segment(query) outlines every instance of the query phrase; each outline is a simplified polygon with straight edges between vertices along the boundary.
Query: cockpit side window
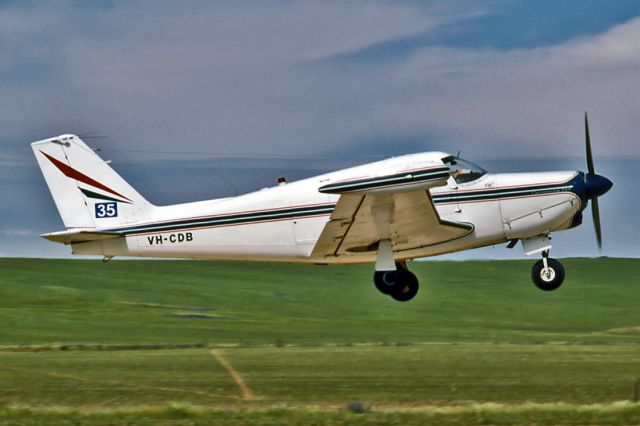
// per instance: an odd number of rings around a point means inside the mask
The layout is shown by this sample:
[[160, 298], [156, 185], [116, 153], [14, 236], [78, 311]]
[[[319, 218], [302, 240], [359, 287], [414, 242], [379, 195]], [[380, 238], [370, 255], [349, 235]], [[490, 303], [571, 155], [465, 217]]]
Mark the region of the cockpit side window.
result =
[[478, 179], [487, 173], [487, 171], [471, 162], [460, 158], [451, 156], [441, 159], [445, 164], [449, 165], [451, 171], [451, 175], [458, 184], [467, 183]]

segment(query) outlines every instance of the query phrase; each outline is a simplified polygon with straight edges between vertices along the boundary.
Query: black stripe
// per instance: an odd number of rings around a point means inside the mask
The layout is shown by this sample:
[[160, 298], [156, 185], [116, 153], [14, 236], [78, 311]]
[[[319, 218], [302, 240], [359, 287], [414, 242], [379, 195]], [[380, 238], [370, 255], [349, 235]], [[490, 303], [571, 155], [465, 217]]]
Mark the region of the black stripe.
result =
[[[132, 234], [175, 231], [183, 229], [194, 229], [225, 225], [232, 225], [272, 220], [292, 219], [320, 215], [331, 214], [336, 204], [324, 204], [324, 205], [273, 210], [268, 210], [250, 213], [242, 213], [193, 219], [185, 219], [167, 222], [133, 226], [124, 228], [107, 229], [107, 231], [124, 235]], [[520, 197], [524, 195], [534, 195], [558, 192], [572, 191], [562, 187], [572, 187], [571, 179], [561, 184], [550, 184], [519, 188], [501, 188], [475, 191], [459, 194], [452, 193], [431, 195], [435, 205], [453, 202], [488, 200], [503, 198]]]
[[438, 175], [433, 175], [426, 177], [414, 178], [408, 179], [403, 177], [395, 178], [389, 181], [385, 179], [385, 182], [376, 181], [364, 183], [364, 182], [351, 185], [344, 185], [334, 188], [322, 188], [321, 192], [328, 193], [337, 193], [358, 191], [376, 188], [384, 188], [390, 186], [396, 186], [404, 183], [411, 184], [420, 182], [445, 178], [449, 176], [448, 172]]
[[517, 188], [504, 188], [464, 192], [460, 193], [432, 194], [432, 198], [435, 203], [461, 202], [476, 201], [491, 200], [507, 198], [514, 198], [531, 195], [539, 195], [551, 193], [571, 191], [573, 186], [570, 180], [560, 184], [550, 184]]
[[375, 188], [383, 188], [387, 186], [394, 186], [400, 183], [410, 183], [441, 179], [449, 176], [449, 168], [438, 168], [440, 169], [400, 173], [392, 175], [364, 179], [345, 182], [339, 182], [326, 185], [319, 188], [319, 191], [325, 193], [339, 193], [357, 191]]
[[260, 221], [271, 220], [291, 219], [317, 215], [330, 214], [336, 205], [323, 205], [321, 206], [265, 211], [252, 213], [234, 214], [226, 216], [207, 217], [203, 218], [182, 220], [169, 222], [135, 226], [124, 228], [114, 229], [110, 231], [126, 234], [171, 231], [188, 228], [190, 229], [223, 225], [230, 225]]

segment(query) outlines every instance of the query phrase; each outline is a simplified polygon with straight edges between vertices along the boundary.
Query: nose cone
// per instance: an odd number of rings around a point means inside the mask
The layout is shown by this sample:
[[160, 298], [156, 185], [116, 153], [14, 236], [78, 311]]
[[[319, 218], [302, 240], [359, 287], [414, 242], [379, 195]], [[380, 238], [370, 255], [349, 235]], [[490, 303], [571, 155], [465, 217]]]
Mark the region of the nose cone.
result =
[[609, 179], [603, 176], [595, 174], [585, 174], [585, 181], [586, 193], [588, 198], [598, 197], [604, 194], [610, 190], [613, 184]]

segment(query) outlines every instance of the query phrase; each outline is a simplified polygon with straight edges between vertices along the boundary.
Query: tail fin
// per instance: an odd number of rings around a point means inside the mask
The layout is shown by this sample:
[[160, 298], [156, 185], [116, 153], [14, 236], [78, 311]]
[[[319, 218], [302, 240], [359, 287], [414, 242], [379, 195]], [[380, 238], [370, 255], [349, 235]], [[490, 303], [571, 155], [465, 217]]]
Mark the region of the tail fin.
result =
[[134, 222], [148, 215], [153, 206], [148, 202], [76, 135], [64, 135], [57, 137], [35, 142], [31, 145], [50, 191], [66, 228], [91, 228], [117, 225]]

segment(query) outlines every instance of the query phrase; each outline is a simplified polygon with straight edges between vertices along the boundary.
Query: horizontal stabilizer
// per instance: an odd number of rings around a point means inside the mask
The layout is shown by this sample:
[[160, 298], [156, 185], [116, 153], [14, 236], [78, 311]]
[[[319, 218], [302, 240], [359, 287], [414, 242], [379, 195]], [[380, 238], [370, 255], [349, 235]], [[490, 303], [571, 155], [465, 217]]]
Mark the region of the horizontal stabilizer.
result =
[[120, 233], [105, 232], [83, 231], [73, 230], [66, 231], [62, 231], [44, 234], [40, 236], [53, 242], [68, 244], [110, 239], [122, 237]]

